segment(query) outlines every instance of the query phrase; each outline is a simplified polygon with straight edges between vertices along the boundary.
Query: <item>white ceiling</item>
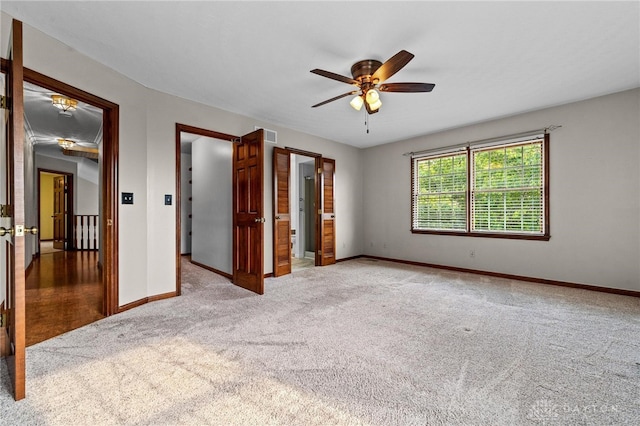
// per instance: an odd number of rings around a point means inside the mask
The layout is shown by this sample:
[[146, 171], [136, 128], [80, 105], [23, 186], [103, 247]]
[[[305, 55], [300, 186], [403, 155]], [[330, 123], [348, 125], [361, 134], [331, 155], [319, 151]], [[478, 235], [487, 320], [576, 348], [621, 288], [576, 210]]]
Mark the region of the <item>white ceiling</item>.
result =
[[27, 128], [27, 135], [37, 150], [42, 147], [47, 146], [57, 147], [57, 138], [71, 139], [80, 145], [88, 147], [96, 147], [102, 140], [102, 110], [87, 104], [79, 102], [76, 110], [67, 114], [61, 114], [59, 110], [53, 106], [51, 95], [57, 93], [29, 83], [24, 84], [24, 94], [25, 116]]
[[[631, 2], [192, 2], [1, 2], [2, 10], [146, 86], [158, 90], [268, 122], [359, 147], [371, 146], [624, 90], [640, 87], [640, 2]], [[308, 72], [316, 67], [350, 77], [350, 66], [360, 59], [386, 60], [403, 48], [416, 57], [387, 82], [424, 82], [437, 84], [433, 92], [413, 94], [383, 93], [381, 112], [370, 117], [370, 134], [365, 133], [363, 112], [351, 109], [348, 97], [312, 110], [311, 105], [349, 91], [353, 87]]]

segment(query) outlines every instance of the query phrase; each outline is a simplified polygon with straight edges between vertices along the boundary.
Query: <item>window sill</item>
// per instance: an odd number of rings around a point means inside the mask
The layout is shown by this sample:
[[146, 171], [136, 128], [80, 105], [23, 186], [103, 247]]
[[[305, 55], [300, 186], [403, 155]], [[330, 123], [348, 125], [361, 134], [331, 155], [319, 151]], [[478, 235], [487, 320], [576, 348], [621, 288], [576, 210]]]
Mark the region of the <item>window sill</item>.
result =
[[488, 238], [511, 239], [528, 240], [545, 241], [549, 241], [551, 237], [549, 234], [540, 235], [534, 234], [525, 234], [485, 232], [448, 231], [426, 230], [412, 229], [410, 233], [417, 234], [446, 235], [452, 236], [473, 237]]

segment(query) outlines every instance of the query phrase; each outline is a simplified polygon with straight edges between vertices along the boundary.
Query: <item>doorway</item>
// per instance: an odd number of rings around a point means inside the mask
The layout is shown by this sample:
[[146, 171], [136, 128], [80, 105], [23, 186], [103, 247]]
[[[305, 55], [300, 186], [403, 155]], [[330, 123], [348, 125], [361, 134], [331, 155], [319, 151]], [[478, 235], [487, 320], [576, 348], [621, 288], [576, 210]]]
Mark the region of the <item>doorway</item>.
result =
[[[211, 214], [210, 206], [217, 203], [209, 202], [202, 219], [215, 221], [226, 216], [231, 206], [231, 245], [231, 264], [230, 274], [231, 283], [262, 295], [264, 291], [263, 252], [264, 224], [265, 220], [263, 212], [263, 165], [264, 131], [260, 129], [239, 137], [177, 123], [176, 125], [176, 295], [181, 295], [181, 261], [183, 249], [190, 250], [182, 244], [183, 229], [188, 229], [189, 225], [184, 225], [184, 220], [200, 218], [183, 217], [183, 191], [182, 183], [184, 174], [189, 172], [183, 170], [182, 135], [188, 133], [210, 138], [224, 143], [216, 146], [225, 153], [219, 158], [221, 162], [208, 180], [215, 179], [215, 173], [226, 170], [231, 165], [231, 186], [217, 184], [218, 196], [227, 200], [228, 207], [221, 203], [219, 214]], [[223, 258], [229, 255], [228, 251], [217, 251]], [[209, 188], [205, 188], [204, 197], [210, 197]], [[195, 242], [192, 238], [190, 247], [192, 256]], [[231, 155], [227, 164], [221, 164], [226, 162], [230, 150]], [[206, 185], [211, 184], [215, 186], [215, 182], [202, 182]], [[204, 168], [212, 168], [212, 164], [205, 164]], [[209, 267], [216, 272], [223, 272], [214, 267]], [[198, 214], [191, 205], [193, 214]], [[197, 194], [191, 194], [193, 201]], [[228, 197], [231, 192], [231, 204]], [[195, 219], [190, 226], [194, 226]], [[214, 236], [213, 240], [220, 240]], [[225, 243], [223, 238], [220, 243]]]
[[[3, 323], [2, 348], [6, 356], [15, 400], [25, 398], [25, 372], [26, 368], [25, 349], [25, 285], [26, 265], [32, 262], [31, 255], [34, 244], [33, 234], [37, 233], [37, 227], [25, 222], [33, 220], [34, 186], [35, 175], [33, 167], [34, 159], [33, 144], [25, 138], [24, 128], [30, 124], [24, 119], [24, 83], [28, 82], [100, 108], [103, 116], [103, 148], [101, 154], [103, 165], [100, 174], [101, 218], [100, 227], [102, 238], [100, 259], [102, 270], [100, 281], [103, 291], [102, 311], [106, 316], [118, 312], [118, 253], [117, 181], [118, 161], [119, 107], [115, 104], [29, 69], [23, 67], [22, 22], [12, 20], [9, 60], [0, 60], [0, 69], [10, 83], [4, 86], [2, 95], [11, 100], [9, 114], [3, 114], [7, 131], [1, 133], [3, 169], [1, 193], [3, 225], [2, 233], [3, 241], [0, 259], [0, 270], [4, 271], [1, 278], [6, 282], [6, 290], [1, 291], [0, 307], [10, 320]], [[25, 215], [25, 208], [30, 202], [30, 216]], [[25, 238], [25, 230], [31, 235], [30, 241]], [[12, 206], [9, 210], [4, 203]]]
[[325, 158], [318, 154], [287, 147], [285, 148], [273, 147], [273, 197], [274, 215], [273, 238], [273, 269], [275, 277], [291, 273], [293, 269], [314, 266], [323, 266], [335, 263], [335, 160]]
[[290, 197], [291, 209], [292, 271], [304, 269], [315, 266], [316, 240], [316, 206], [315, 162], [315, 158], [300, 154], [291, 153], [291, 172], [290, 183], [291, 193]]
[[73, 221], [74, 213], [73, 209], [74, 203], [73, 192], [73, 174], [51, 170], [38, 168], [37, 186], [38, 226], [39, 231], [37, 235], [38, 241], [37, 255], [73, 249], [73, 242], [69, 236], [73, 229]]
[[27, 147], [29, 161], [35, 171], [31, 177], [25, 167], [25, 192], [34, 194], [35, 201], [25, 200], [25, 209], [28, 215], [34, 217], [38, 226], [37, 243], [25, 279], [26, 345], [31, 345], [93, 322], [104, 317], [104, 301], [105, 287], [100, 274], [99, 265], [101, 256], [99, 224], [101, 199], [100, 192], [100, 154], [103, 144], [104, 110], [72, 98], [57, 90], [53, 90], [25, 81], [24, 96]]

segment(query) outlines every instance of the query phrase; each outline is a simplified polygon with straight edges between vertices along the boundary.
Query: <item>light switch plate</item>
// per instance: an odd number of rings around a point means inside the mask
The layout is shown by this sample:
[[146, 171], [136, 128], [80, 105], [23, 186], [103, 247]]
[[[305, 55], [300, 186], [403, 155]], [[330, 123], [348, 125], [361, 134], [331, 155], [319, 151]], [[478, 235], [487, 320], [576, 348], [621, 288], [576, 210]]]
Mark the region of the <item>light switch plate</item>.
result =
[[164, 199], [164, 204], [167, 205], [172, 205], [172, 195], [170, 194], [165, 194]]
[[122, 192], [122, 204], [134, 204], [133, 199], [133, 193], [127, 192]]

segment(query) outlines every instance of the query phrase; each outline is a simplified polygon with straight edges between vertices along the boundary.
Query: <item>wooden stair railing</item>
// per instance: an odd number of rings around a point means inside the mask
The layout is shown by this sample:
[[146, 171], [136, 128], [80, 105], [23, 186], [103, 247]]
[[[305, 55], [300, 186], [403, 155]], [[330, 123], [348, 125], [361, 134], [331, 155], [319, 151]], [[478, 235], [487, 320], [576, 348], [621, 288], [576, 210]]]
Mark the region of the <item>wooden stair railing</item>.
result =
[[98, 215], [75, 215], [74, 220], [74, 227], [73, 231], [74, 245], [76, 249], [82, 251], [87, 250], [94, 251], [99, 249], [98, 242]]

